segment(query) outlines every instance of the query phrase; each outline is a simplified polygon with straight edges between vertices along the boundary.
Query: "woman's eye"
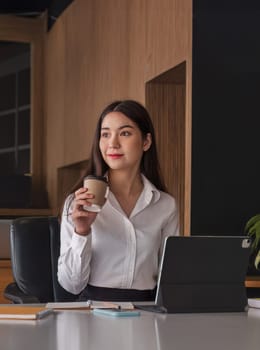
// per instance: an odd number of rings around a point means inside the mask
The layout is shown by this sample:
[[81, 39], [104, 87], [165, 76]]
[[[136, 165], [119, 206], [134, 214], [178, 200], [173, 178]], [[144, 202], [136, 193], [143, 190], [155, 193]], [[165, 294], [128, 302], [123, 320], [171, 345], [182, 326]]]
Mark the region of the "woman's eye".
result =
[[123, 136], [129, 136], [132, 134], [128, 131], [122, 131], [121, 134]]
[[106, 138], [110, 135], [109, 134], [108, 132], [105, 132], [101, 133], [101, 135], [102, 138]]

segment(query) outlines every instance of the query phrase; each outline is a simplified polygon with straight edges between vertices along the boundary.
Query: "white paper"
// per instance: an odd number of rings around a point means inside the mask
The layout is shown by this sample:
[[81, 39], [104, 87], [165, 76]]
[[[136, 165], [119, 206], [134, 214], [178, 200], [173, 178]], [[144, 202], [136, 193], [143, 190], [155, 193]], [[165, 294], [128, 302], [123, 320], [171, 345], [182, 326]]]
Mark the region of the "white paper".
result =
[[260, 298], [248, 298], [248, 306], [251, 307], [256, 308], [260, 308]]

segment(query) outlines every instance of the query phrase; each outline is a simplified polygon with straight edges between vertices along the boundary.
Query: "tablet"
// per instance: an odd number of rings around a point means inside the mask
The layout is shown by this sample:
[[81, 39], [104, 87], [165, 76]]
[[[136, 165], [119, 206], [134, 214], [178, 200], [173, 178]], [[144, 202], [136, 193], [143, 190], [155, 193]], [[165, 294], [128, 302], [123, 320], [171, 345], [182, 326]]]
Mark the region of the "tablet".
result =
[[149, 311], [172, 313], [185, 312], [230, 312], [237, 311], [239, 312], [247, 310], [247, 298], [245, 285], [245, 281], [251, 249], [251, 241], [248, 237], [242, 236], [170, 236], [166, 238], [158, 278], [155, 305], [150, 305], [135, 304], [136, 308], [140, 308]]

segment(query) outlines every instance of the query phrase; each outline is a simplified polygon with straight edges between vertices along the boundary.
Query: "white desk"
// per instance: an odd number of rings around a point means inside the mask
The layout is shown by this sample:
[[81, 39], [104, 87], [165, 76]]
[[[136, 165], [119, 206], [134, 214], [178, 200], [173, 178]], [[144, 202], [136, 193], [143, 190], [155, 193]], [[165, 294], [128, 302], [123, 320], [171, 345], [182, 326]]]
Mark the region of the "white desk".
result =
[[115, 318], [104, 316], [94, 315], [87, 311], [65, 311], [59, 312], [54, 315], [38, 321], [0, 321], [0, 334], [1, 350], [15, 350], [19, 349], [32, 350], [121, 350], [219, 350], [260, 350], [260, 310], [250, 309], [248, 313], [210, 314], [177, 314], [165, 315], [142, 312], [140, 317], [126, 318]]

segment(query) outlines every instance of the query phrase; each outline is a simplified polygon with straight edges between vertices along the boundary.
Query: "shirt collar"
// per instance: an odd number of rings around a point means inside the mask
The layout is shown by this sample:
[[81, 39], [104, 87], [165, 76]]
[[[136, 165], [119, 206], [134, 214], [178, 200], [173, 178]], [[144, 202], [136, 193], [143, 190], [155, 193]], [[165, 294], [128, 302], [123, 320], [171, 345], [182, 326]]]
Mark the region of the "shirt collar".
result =
[[[160, 197], [160, 191], [142, 174], [141, 174], [144, 187], [142, 192], [136, 204], [136, 205], [131, 214], [130, 217], [134, 216], [144, 209], [152, 202], [154, 203], [158, 201]], [[114, 193], [110, 193], [108, 197], [108, 200], [113, 207], [117, 210], [121, 212], [122, 211], [116, 199], [113, 194]]]
[[130, 217], [133, 217], [147, 207], [152, 201], [154, 203], [159, 199], [160, 195], [160, 191], [145, 177], [142, 173], [142, 179], [144, 187], [142, 192], [136, 204], [136, 205], [131, 214]]
[[144, 187], [143, 191], [146, 199], [149, 203], [153, 198], [154, 202], [155, 202], [159, 200], [160, 196], [160, 191], [145, 177], [142, 173], [142, 179]]

